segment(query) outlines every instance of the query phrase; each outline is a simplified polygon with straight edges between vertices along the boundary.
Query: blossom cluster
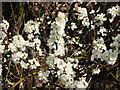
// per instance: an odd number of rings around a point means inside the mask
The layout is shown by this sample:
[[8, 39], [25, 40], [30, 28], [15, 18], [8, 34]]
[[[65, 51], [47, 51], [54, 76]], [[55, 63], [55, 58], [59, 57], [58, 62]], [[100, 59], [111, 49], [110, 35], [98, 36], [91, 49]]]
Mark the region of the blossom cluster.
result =
[[54, 54], [56, 55], [60, 55], [61, 56], [65, 55], [65, 53], [64, 42], [65, 44], [63, 36], [64, 38], [65, 35], [65, 30], [64, 32], [66, 20], [64, 13], [59, 12], [58, 15], [57, 19], [56, 17], [55, 20], [51, 25], [51, 28], [54, 29], [50, 31], [50, 38], [48, 40], [48, 45], [50, 49], [50, 50], [54, 50]]
[[6, 30], [4, 31], [8, 30], [9, 27], [9, 23], [5, 20], [3, 20], [0, 24], [0, 32], [2, 30]]
[[87, 11], [87, 9], [86, 8], [78, 7], [78, 20], [82, 20], [82, 25], [85, 26], [89, 26], [90, 25], [88, 16]]
[[[39, 29], [39, 23], [35, 21], [35, 22], [31, 20], [29, 21], [25, 24], [25, 25], [24, 29], [26, 33], [28, 33], [27, 39], [26, 41], [22, 35], [16, 35], [9, 39], [6, 43], [7, 43], [7, 48], [9, 48], [5, 51], [7, 52], [11, 52], [11, 54], [9, 55], [7, 55], [7, 57], [11, 57], [12, 61], [16, 64], [20, 64], [21, 67], [25, 69], [31, 68], [29, 69], [36, 69], [39, 65], [40, 67], [39, 61], [37, 61], [37, 58], [33, 56], [33, 58], [29, 58], [30, 54], [28, 53], [32, 52], [32, 50], [36, 52], [40, 57], [42, 54], [42, 52], [40, 47], [41, 43], [40, 39], [36, 36], [32, 35], [35, 34], [40, 34]], [[5, 46], [5, 44], [4, 46], [0, 46], [1, 50], [2, 53], [4, 48]], [[30, 52], [28, 52], [28, 49], [30, 49]]]
[[75, 68], [80, 65], [77, 64], [79, 63], [78, 59], [76, 59], [68, 57], [67, 58], [66, 60], [61, 59], [57, 57], [52, 54], [51, 55], [47, 57], [47, 61], [45, 62], [49, 65], [49, 69], [54, 70], [56, 71], [51, 71], [54, 75], [55, 73], [55, 77], [58, 77], [58, 81], [61, 81], [62, 84], [65, 85], [66, 88], [86, 88], [88, 85], [88, 81], [87, 83], [84, 76], [84, 78], [82, 77], [78, 79], [80, 80], [76, 80], [74, 79], [76, 76], [76, 72], [72, 69]]
[[[47, 29], [46, 32], [50, 34], [47, 38], [44, 38], [42, 43], [41, 37], [42, 37], [40, 26], [41, 22], [30, 20], [26, 23], [25, 24], [23, 30], [21, 34], [18, 33], [14, 35], [14, 34], [7, 38], [8, 39], [3, 38], [0, 41], [0, 51], [3, 55], [4, 63], [11, 61], [16, 65], [20, 66], [23, 70], [24, 71], [28, 71], [32, 72], [35, 71], [39, 72], [37, 77], [39, 81], [43, 84], [50, 83], [52, 83], [53, 79], [54, 79], [55, 84], [62, 86], [66, 88], [87, 88], [91, 79], [91, 76], [90, 79], [86, 81], [87, 77], [89, 73], [95, 74], [99, 74], [101, 72], [99, 67], [101, 67], [99, 64], [97, 65], [90, 64], [97, 61], [101, 63], [102, 62], [106, 62], [105, 65], [113, 65], [117, 62], [118, 56], [120, 52], [119, 50], [120, 46], [119, 44], [120, 42], [119, 37], [120, 39], [120, 34], [116, 34], [112, 36], [111, 41], [109, 46], [107, 43], [108, 33], [110, 33], [114, 31], [113, 29], [109, 32], [110, 31], [105, 28], [104, 23], [108, 19], [104, 13], [94, 13], [96, 12], [100, 12], [92, 9], [89, 13], [92, 17], [91, 21], [89, 18], [87, 9], [83, 7], [78, 7], [77, 10], [77, 20], [76, 18], [77, 23], [74, 21], [70, 21], [68, 15], [62, 12], [58, 12], [57, 16], [52, 20], [53, 21], [48, 22], [50, 27], [50, 33]], [[119, 15], [119, 6], [112, 7], [107, 10], [107, 14], [111, 14], [113, 19], [109, 19], [111, 23], [117, 15], [118, 17]], [[6, 20], [2, 20], [4, 21], [0, 24], [0, 30], [4, 33], [8, 33], [9, 36], [9, 34], [7, 30], [9, 29], [9, 24]], [[94, 37], [88, 39], [89, 34], [86, 34], [90, 32], [91, 35], [94, 34]], [[48, 50], [44, 47], [43, 43], [46, 43], [46, 46], [48, 46]], [[119, 29], [115, 30], [119, 33]], [[85, 63], [87, 65], [82, 65]], [[86, 41], [83, 40], [87, 39]], [[44, 20], [41, 21], [44, 22]], [[68, 30], [65, 29], [68, 28]], [[85, 69], [87, 68], [88, 70]], [[0, 73], [1, 75], [1, 70]]]
[[94, 47], [93, 46], [94, 50], [93, 48], [92, 53], [91, 59], [92, 61], [96, 59], [100, 59], [101, 61], [105, 60], [108, 64], [113, 64], [111, 65], [115, 64], [116, 61], [119, 53], [119, 48], [118, 50], [119, 46], [118, 44], [120, 41], [117, 39], [119, 38], [119, 34], [115, 37], [114, 41], [115, 40], [114, 42], [110, 44], [111, 47], [115, 47], [115, 49], [111, 49], [107, 50], [106, 45], [104, 43], [104, 39], [102, 38], [98, 39], [93, 41]]
[[107, 19], [105, 16], [105, 14], [101, 13], [102, 14], [97, 14], [97, 15], [94, 20], [95, 20], [96, 23], [97, 21], [96, 25], [98, 26], [103, 25], [104, 21], [108, 20]]
[[108, 13], [112, 15], [112, 18], [108, 20], [111, 22], [112, 22], [117, 15], [118, 17], [120, 12], [120, 8], [117, 4], [116, 6], [112, 6], [114, 7], [108, 9], [107, 12]]

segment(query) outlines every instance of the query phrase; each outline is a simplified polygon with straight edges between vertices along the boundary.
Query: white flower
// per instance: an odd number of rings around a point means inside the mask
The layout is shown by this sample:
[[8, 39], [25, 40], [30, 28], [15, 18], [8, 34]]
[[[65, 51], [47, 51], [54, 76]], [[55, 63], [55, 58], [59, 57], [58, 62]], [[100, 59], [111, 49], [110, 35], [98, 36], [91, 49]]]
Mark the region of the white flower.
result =
[[39, 24], [41, 23], [31, 20], [29, 21], [25, 24], [25, 25], [24, 29], [26, 33], [32, 33], [34, 30], [35, 35], [36, 34], [38, 33], [39, 35]]
[[29, 68], [33, 69], [36, 69], [38, 67], [34, 64], [33, 64], [29, 66], [31, 67]]
[[89, 26], [90, 25], [89, 20], [88, 18], [83, 18], [82, 23], [83, 26]]
[[119, 53], [120, 52], [119, 47], [120, 47], [120, 43], [119, 45], [120, 41], [119, 37], [120, 39], [120, 34], [116, 35], [118, 36], [111, 38], [115, 41], [109, 45], [111, 46], [109, 47], [115, 48], [115, 51], [116, 49]]
[[88, 13], [92, 14], [95, 13], [95, 12], [92, 8], [91, 12]]
[[87, 83], [85, 79], [87, 78], [82, 77], [78, 80], [80, 81], [75, 81], [74, 83], [77, 89], [78, 88], [87, 88], [89, 84], [88, 81]]
[[34, 38], [34, 43], [38, 45], [42, 44], [41, 43], [41, 42], [37, 37], [35, 40]]
[[64, 29], [66, 21], [64, 18], [57, 17], [56, 19], [55, 17], [56, 23], [59, 27], [60, 26], [63, 30]]
[[7, 33], [7, 31], [9, 27], [9, 23], [5, 20], [3, 20], [1, 24], [0, 22], [0, 30], [5, 30]]
[[108, 20], [105, 18], [105, 14], [101, 13], [102, 14], [97, 14], [97, 17], [96, 15], [95, 20], [99, 21], [98, 20], [104, 21]]
[[63, 29], [58, 31], [59, 36], [62, 36], [60, 37], [65, 36], [65, 31]]
[[78, 13], [78, 19], [82, 20], [84, 18], [87, 16], [87, 9], [85, 8], [78, 7], [78, 11], [79, 15]]
[[13, 43], [10, 43], [8, 46], [8, 50], [12, 50], [10, 51], [13, 52], [17, 51], [16, 45], [15, 47]]
[[2, 74], [2, 65], [0, 63], [0, 77]]
[[37, 60], [37, 58], [34, 58], [27, 61], [30, 63], [30, 68], [32, 69], [36, 69], [39, 65], [40, 67], [40, 64]]
[[100, 73], [100, 69], [93, 69], [93, 74], [99, 74]]
[[55, 65], [54, 64], [55, 57], [52, 55], [48, 56], [46, 59], [46, 63], [52, 68], [54, 68]]
[[82, 30], [79, 30], [78, 33], [81, 34], [82, 34]]
[[63, 68], [61, 64], [61, 68], [59, 65], [59, 69], [61, 69], [57, 71], [57, 76], [61, 76], [59, 75], [63, 74], [64, 69]]
[[21, 61], [20, 64], [22, 68], [27, 69], [29, 64], [24, 62], [25, 61]]
[[104, 43], [104, 39], [102, 37], [98, 38], [98, 39], [93, 41], [94, 47], [94, 49], [97, 49], [103, 51], [101, 50], [106, 50], [106, 47]]
[[27, 43], [21, 35], [16, 35], [13, 37], [13, 41], [12, 41], [15, 46], [20, 48], [24, 48], [22, 47], [28, 44]]
[[59, 44], [58, 47], [57, 51], [56, 49], [54, 55], [57, 56], [58, 55], [63, 56], [65, 54], [65, 50], [64, 46], [63, 46]]
[[[104, 16], [106, 15], [102, 13], [100, 14], [96, 14], [98, 15], [94, 18], [96, 22], [96, 25], [99, 26], [103, 24], [103, 22], [107, 20], [108, 19]], [[99, 22], [98, 23], [98, 21], [99, 21]]]
[[51, 28], [54, 29], [50, 31], [50, 37], [47, 42], [48, 42], [48, 45], [50, 49], [50, 52], [53, 48], [54, 52], [54, 55], [57, 56], [58, 55], [63, 56], [65, 54], [64, 41], [63, 36], [65, 36], [65, 31], [64, 30], [66, 21], [62, 13], [59, 13], [58, 17], [54, 19], [56, 20], [51, 24]]
[[78, 7], [78, 20], [82, 20], [82, 25], [85, 26], [89, 26], [90, 25], [88, 16], [87, 11], [87, 9], [85, 8]]
[[106, 36], [107, 34], [106, 35], [107, 30], [103, 27], [100, 27], [100, 31], [99, 31], [96, 33], [103, 35], [101, 36]]
[[19, 60], [23, 58], [24, 56], [25, 55], [21, 52], [17, 52], [17, 53], [12, 54], [12, 59], [14, 62], [15, 63], [19, 63]]
[[63, 18], [65, 18], [65, 14], [61, 12], [59, 12], [58, 15], [58, 17]]
[[3, 42], [3, 40], [0, 40], [0, 46]]
[[110, 52], [109, 50], [110, 54], [110, 57], [108, 63], [109, 64], [113, 64], [111, 65], [115, 64], [116, 61], [118, 56], [118, 52], [116, 51], [111, 52], [113, 51]]
[[2, 65], [0, 63], [0, 77], [2, 74]]
[[34, 60], [32, 59], [31, 59], [27, 61], [31, 64], [34, 64]]
[[3, 53], [4, 51], [5, 46], [0, 44], [0, 53]]
[[74, 76], [74, 72], [72, 68], [73, 65], [72, 65], [69, 61], [66, 65], [65, 71], [66, 73]]
[[118, 5], [114, 7], [113, 5], [113, 7], [108, 9], [107, 12], [110, 13], [114, 18], [117, 14], [119, 17], [120, 12], [120, 8]]
[[100, 58], [100, 56], [102, 52], [99, 50], [94, 50], [92, 51], [94, 58]]
[[30, 41], [33, 37], [34, 39], [34, 35], [32, 34], [28, 34], [28, 38]]
[[118, 56], [118, 52], [116, 51], [112, 51], [112, 49], [108, 50], [110, 51], [104, 51], [106, 52], [102, 54], [107, 54], [105, 55], [109, 58], [104, 58], [107, 63], [112, 65], [115, 64], [116, 61]]
[[74, 58], [67, 57], [67, 60], [71, 62], [74, 62]]
[[57, 37], [57, 30], [51, 30], [50, 33], [50, 37]]
[[55, 44], [54, 43], [56, 40], [56, 38], [52, 37], [50, 38], [49, 38], [47, 42], [48, 42], [48, 46], [49, 45]]
[[100, 55], [101, 61], [105, 60], [109, 60], [108, 50], [105, 51], [105, 52]]
[[40, 78], [38, 79], [43, 81], [43, 83], [49, 82], [48, 81], [47, 77], [49, 77], [50, 71], [40, 71], [38, 73], [39, 77]]
[[35, 64], [37, 67], [40, 66], [39, 62], [35, 60], [35, 62], [34, 60]]
[[76, 24], [72, 22], [71, 25], [71, 29], [73, 30], [77, 28]]

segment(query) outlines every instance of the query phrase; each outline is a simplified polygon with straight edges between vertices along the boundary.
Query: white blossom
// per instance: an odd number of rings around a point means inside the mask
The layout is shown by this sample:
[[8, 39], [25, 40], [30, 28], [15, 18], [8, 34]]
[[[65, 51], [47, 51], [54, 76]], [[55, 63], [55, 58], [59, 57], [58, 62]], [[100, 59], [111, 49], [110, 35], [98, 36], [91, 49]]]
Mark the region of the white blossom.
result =
[[31, 20], [29, 21], [25, 24], [24, 29], [26, 33], [33, 33], [34, 31], [34, 34], [40, 34], [39, 31], [39, 24], [41, 23]]
[[71, 29], [73, 30], [77, 28], [76, 24], [72, 22], [71, 25]]
[[12, 43], [11, 42], [8, 46], [8, 50], [12, 50], [10, 51], [13, 52], [17, 51], [17, 47]]
[[13, 37], [13, 41], [12, 41], [14, 45], [15, 46], [20, 48], [24, 48], [22, 47], [28, 44], [27, 43], [21, 35], [16, 35]]
[[0, 53], [3, 53], [4, 51], [5, 46], [0, 44]]
[[93, 74], [99, 74], [100, 73], [100, 69], [93, 69]]
[[115, 17], [120, 15], [120, 8], [117, 4], [116, 6], [112, 6], [114, 7], [108, 9], [107, 12], [108, 13], [112, 15], [112, 18], [108, 20], [111, 22], [113, 21]]
[[24, 62], [25, 61], [21, 61], [20, 64], [22, 68], [27, 69], [29, 64]]
[[88, 81], [87, 83], [85, 79], [87, 78], [82, 77], [78, 80], [80, 81], [75, 81], [74, 83], [77, 89], [78, 88], [87, 88], [89, 84]]
[[39, 80], [43, 81], [43, 83], [44, 83], [48, 82], [48, 78], [46, 77], [49, 77], [50, 71], [46, 70], [48, 71], [40, 71], [38, 72]]
[[107, 31], [104, 27], [100, 27], [100, 31], [97, 31], [97, 34], [101, 34], [102, 36], [106, 36], [107, 34], [106, 35]]
[[85, 26], [89, 26], [90, 25], [88, 16], [87, 9], [86, 8], [78, 7], [78, 20], [82, 20], [82, 25]]
[[2, 74], [2, 65], [0, 63], [0, 77]]
[[94, 19], [95, 21], [97, 26], [103, 25], [104, 21], [108, 20], [107, 19], [105, 16], [105, 14], [101, 13], [102, 14], [97, 14], [97, 17], [96, 15]]
[[40, 67], [40, 64], [37, 60], [37, 58], [32, 58], [34, 59], [29, 59], [28, 61], [29, 63], [29, 67], [32, 69], [36, 69], [39, 65]]
[[3, 20], [1, 24], [0, 22], [0, 30], [4, 30], [6, 33], [9, 27], [9, 23], [5, 20]]
[[23, 58], [24, 56], [25, 55], [21, 52], [17, 52], [17, 53], [12, 54], [12, 59], [14, 62], [15, 63], [19, 63], [19, 60]]
[[65, 36], [65, 31], [64, 30], [66, 21], [64, 13], [60, 12], [59, 11], [58, 17], [55, 18], [55, 21], [51, 24], [51, 28], [54, 29], [50, 31], [50, 35], [48, 41], [47, 40], [48, 44], [48, 45], [50, 49], [50, 52], [53, 48], [54, 52], [54, 55], [57, 56], [58, 55], [63, 56], [65, 54], [64, 41], [63, 36]]

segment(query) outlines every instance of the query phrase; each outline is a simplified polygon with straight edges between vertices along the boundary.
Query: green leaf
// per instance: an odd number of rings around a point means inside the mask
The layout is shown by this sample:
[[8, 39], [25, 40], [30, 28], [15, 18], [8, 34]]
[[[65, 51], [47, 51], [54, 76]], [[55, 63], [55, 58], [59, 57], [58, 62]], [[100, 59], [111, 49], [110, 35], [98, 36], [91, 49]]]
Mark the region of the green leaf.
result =
[[81, 50], [82, 54], [86, 54], [86, 51], [85, 50]]

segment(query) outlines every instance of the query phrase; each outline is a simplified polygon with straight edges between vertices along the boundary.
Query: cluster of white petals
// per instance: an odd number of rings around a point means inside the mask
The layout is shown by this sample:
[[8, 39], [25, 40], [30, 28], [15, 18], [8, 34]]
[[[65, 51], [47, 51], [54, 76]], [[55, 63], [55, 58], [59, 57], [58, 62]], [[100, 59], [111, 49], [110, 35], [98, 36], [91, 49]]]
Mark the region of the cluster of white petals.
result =
[[119, 53], [120, 43], [120, 34], [119, 34], [115, 37], [113, 37], [114, 42], [109, 45], [114, 48], [115, 48], [115, 51], [116, 49]]
[[112, 15], [112, 18], [108, 20], [111, 22], [113, 21], [116, 16], [120, 16], [120, 6], [116, 5], [117, 6], [113, 6], [113, 7], [108, 9], [107, 12], [108, 13]]
[[[32, 48], [32, 51], [33, 49], [35, 53], [37, 49], [37, 51], [39, 56], [43, 55], [42, 54], [42, 51], [40, 47], [41, 43], [40, 39], [39, 38], [34, 36], [33, 34], [40, 34], [39, 29], [39, 23], [37, 22], [35, 22], [31, 20], [29, 21], [25, 24], [25, 25], [24, 29], [27, 34], [28, 32], [28, 40], [25, 40], [22, 35], [16, 35], [11, 38], [11, 39], [8, 40], [11, 42], [8, 42], [8, 47], [7, 51], [9, 52], [10, 51], [12, 53], [11, 56], [12, 61], [16, 64], [20, 64], [21, 67], [25, 69], [31, 68], [29, 69], [36, 69], [39, 65], [40, 67], [40, 64], [37, 58], [30, 59], [26, 59], [28, 58], [28, 54], [27, 50], [28, 48]], [[3, 52], [4, 47], [1, 43], [0, 45], [0, 52], [4, 53]], [[31, 39], [30, 35], [33, 35]], [[29, 53], [32, 52], [31, 50]]]
[[[9, 27], [9, 23], [5, 20], [2, 20], [2, 22], [0, 22], [0, 78], [2, 78], [1, 75], [2, 77], [2, 69], [3, 71], [2, 66], [2, 54], [4, 53], [5, 49], [5, 45], [3, 43], [4, 38], [7, 36], [6, 34]], [[1, 79], [0, 80], [0, 85], [1, 83]]]
[[103, 36], [107, 36], [107, 32], [109, 32], [105, 29], [107, 28], [102, 27], [101, 26], [99, 31], [97, 31], [98, 36], [100, 34]]
[[82, 25], [85, 26], [89, 26], [90, 25], [88, 16], [87, 9], [86, 8], [78, 7], [78, 20], [82, 20]]
[[4, 51], [5, 46], [0, 43], [0, 53], [3, 53]]
[[28, 44], [28, 42], [24, 40], [24, 38], [20, 35], [16, 35], [12, 38], [13, 40], [11, 41], [13, 42], [8, 45], [8, 50], [11, 50], [11, 52], [16, 52], [17, 51], [17, 47], [18, 48], [24, 51], [25, 50], [25, 46], [29, 45]]
[[100, 73], [100, 69], [93, 69], [93, 74], [99, 74]]
[[[19, 65], [23, 70], [24, 71], [37, 71], [39, 80], [40, 80], [41, 84], [46, 83], [46, 85], [51, 82], [50, 80], [58, 78], [57, 79], [54, 83], [59, 82], [58, 85], [62, 85], [66, 88], [87, 88], [89, 84], [86, 80], [87, 75], [89, 74], [86, 69], [86, 66], [87, 66], [90, 70], [92, 65], [94, 65], [94, 61], [106, 62], [105, 65], [114, 65], [116, 62], [118, 58], [120, 45], [120, 34], [116, 34], [120, 31], [120, 29], [114, 33], [112, 35], [117, 37], [112, 37], [112, 41], [109, 47], [107, 47], [107, 41], [108, 35], [110, 30], [107, 30], [104, 25], [104, 23], [107, 19], [107, 14], [109, 14], [113, 17], [109, 19], [111, 24], [115, 17], [120, 15], [120, 8], [117, 4], [117, 6], [113, 6], [113, 7], [108, 9], [106, 14], [102, 13], [98, 13], [100, 9], [99, 7], [97, 11], [96, 11], [92, 9], [89, 13], [92, 19], [89, 19], [88, 14], [87, 8], [79, 7], [77, 7], [77, 13], [72, 15], [76, 15], [78, 23], [75, 22], [77, 21], [71, 21], [70, 19], [70, 23], [67, 23], [69, 18], [63, 12], [58, 12], [58, 13], [57, 17], [53, 19], [54, 21], [51, 20], [47, 23], [52, 26], [50, 26], [51, 31], [50, 32], [49, 39], [48, 37], [46, 38], [42, 37], [42, 31], [40, 31], [41, 26], [40, 28], [41, 23], [36, 21], [31, 20], [26, 23], [25, 22], [24, 28], [22, 32], [22, 34], [15, 33], [12, 34], [8, 33], [9, 23], [5, 20], [4, 19], [0, 25], [0, 35], [4, 33], [5, 34], [9, 36], [0, 40], [0, 54], [4, 54], [4, 62], [9, 61], [7, 62], [12, 61], [15, 65]], [[99, 74], [100, 70], [99, 65], [96, 64], [94, 69], [93, 67], [90, 73], [95, 74]], [[82, 65], [82, 63], [85, 58], [85, 62], [91, 61], [88, 65]], [[41, 21], [43, 24], [46, 19], [46, 17], [44, 21], [44, 17], [41, 17]], [[2, 72], [2, 66], [0, 63], [0, 76]], [[46, 44], [47, 42], [47, 47], [44, 48], [44, 43]], [[88, 37], [90, 40], [90, 42], [86, 42]], [[84, 34], [84, 30], [89, 30], [86, 32]], [[47, 16], [47, 20], [49, 18], [50, 20], [49, 16]], [[95, 29], [98, 27], [99, 31]], [[73, 33], [71, 32], [74, 32], [72, 36], [69, 36]], [[66, 30], [65, 31], [67, 25], [68, 29]], [[113, 29], [112, 26], [109, 28]], [[51, 14], [54, 14], [55, 16], [55, 12]], [[71, 29], [70, 31], [69, 33], [69, 28]], [[94, 38], [92, 36], [94, 33]], [[46, 51], [49, 49], [48, 53]], [[45, 30], [45, 26], [43, 26], [44, 28]], [[94, 32], [90, 31], [94, 30]], [[80, 30], [76, 30], [79, 29], [80, 27]], [[96, 38], [95, 40], [92, 39]], [[92, 44], [88, 44], [91, 43], [92, 41]], [[90, 38], [89, 37], [86, 36], [90, 36]]]
[[40, 64], [38, 60], [36, 59], [38, 58], [33, 58], [28, 60], [30, 69], [35, 69], [40, 66]]
[[119, 49], [117, 48], [119, 48], [119, 44], [120, 40], [117, 38], [120, 38], [119, 35], [120, 37], [119, 33], [114, 39], [114, 42], [110, 44], [111, 47], [115, 47], [115, 49], [110, 49], [108, 50], [106, 49], [106, 45], [104, 43], [104, 39], [102, 37], [99, 39], [93, 41], [93, 44], [96, 46], [93, 46], [93, 48], [91, 58], [92, 61], [96, 59], [100, 59], [101, 61], [105, 61], [108, 63], [106, 64], [111, 64], [111, 65], [115, 64], [116, 61], [119, 53]]
[[106, 50], [106, 45], [104, 44], [104, 40], [101, 36], [101, 38], [97, 38], [99, 39], [93, 41], [93, 46], [94, 44], [91, 57], [92, 62], [93, 61], [95, 60], [93, 59], [98, 59], [102, 57], [100, 57], [103, 51]]
[[71, 25], [71, 29], [73, 30], [77, 28], [76, 24], [72, 22]]
[[2, 65], [0, 63], [0, 77], [2, 74]]
[[9, 23], [5, 20], [3, 20], [0, 24], [0, 31], [3, 30], [7, 31], [9, 27]]
[[48, 40], [48, 45], [50, 49], [51, 52], [52, 48], [54, 50], [54, 54], [57, 55], [63, 56], [65, 54], [65, 50], [64, 45], [65, 42], [63, 37], [65, 36], [65, 30], [64, 32], [66, 21], [66, 19], [64, 13], [60, 12], [58, 13], [58, 17], [55, 18], [55, 20], [51, 25], [52, 30], [50, 32], [50, 36]]
[[0, 24], [0, 39], [4, 39], [7, 35], [6, 34], [9, 27], [9, 22], [8, 24], [7, 20], [2, 20], [2, 22]]
[[69, 57], [68, 56], [66, 60], [61, 59], [57, 57], [52, 54], [49, 56], [48, 56], [46, 60], [48, 60], [45, 62], [49, 65], [49, 69], [54, 70], [57, 68], [56, 75], [57, 78], [58, 76], [58, 80], [61, 81], [62, 84], [65, 85], [66, 88], [86, 88], [88, 86], [88, 82], [86, 82], [85, 78], [81, 78], [78, 80], [74, 80], [75, 76], [76, 78], [75, 71], [73, 69], [74, 67], [75, 69], [77, 65], [78, 67], [78, 61], [79, 63], [78, 59], [74, 59]]
[[38, 74], [39, 80], [40, 80], [44, 83], [48, 82], [49, 80], [48, 79], [50, 72], [51, 71], [45, 70], [47, 71], [42, 71], [42, 70], [38, 72]]
[[39, 26], [40, 22], [36, 22], [36, 21], [31, 20], [29, 21], [28, 21], [25, 25], [24, 29], [26, 33], [33, 33], [34, 31], [34, 34], [39, 34]]
[[98, 26], [103, 25], [104, 21], [108, 20], [107, 19], [105, 16], [105, 14], [101, 13], [102, 14], [97, 14], [97, 16], [95, 16], [94, 21], [97, 23], [94, 23]]

